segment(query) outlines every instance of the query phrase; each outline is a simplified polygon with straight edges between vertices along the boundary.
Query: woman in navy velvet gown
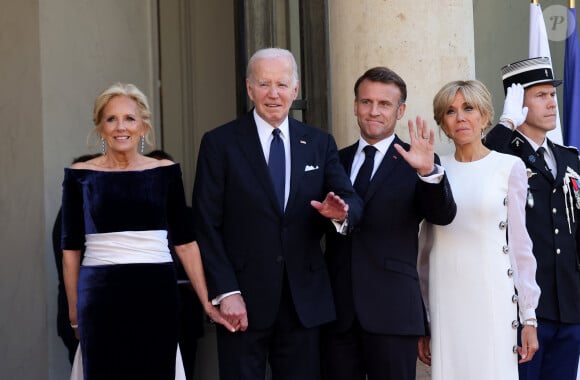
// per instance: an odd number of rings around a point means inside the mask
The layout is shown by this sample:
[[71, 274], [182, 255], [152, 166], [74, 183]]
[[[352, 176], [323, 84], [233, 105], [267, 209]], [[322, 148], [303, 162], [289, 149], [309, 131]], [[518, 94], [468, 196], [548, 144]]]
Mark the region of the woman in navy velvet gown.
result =
[[[63, 267], [71, 327], [78, 328], [85, 380], [140, 379], [173, 380], [181, 370], [176, 364], [178, 353], [178, 298], [176, 279], [168, 244], [173, 245], [209, 317], [231, 329], [208, 300], [200, 253], [188, 219], [180, 166], [168, 160], [159, 160], [142, 155], [144, 146], [153, 135], [147, 98], [134, 85], [117, 83], [101, 93], [95, 101], [93, 120], [104, 154], [85, 163], [77, 163], [66, 169], [63, 185], [62, 228]], [[85, 243], [85, 258], [80, 263], [80, 252]], [[169, 230], [172, 241], [166, 239]]]

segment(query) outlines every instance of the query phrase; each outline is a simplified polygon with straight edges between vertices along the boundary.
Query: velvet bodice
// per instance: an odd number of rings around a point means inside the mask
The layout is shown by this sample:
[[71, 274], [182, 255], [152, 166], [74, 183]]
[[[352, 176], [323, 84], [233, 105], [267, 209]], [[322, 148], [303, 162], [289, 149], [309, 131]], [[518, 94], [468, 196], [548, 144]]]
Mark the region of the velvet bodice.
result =
[[193, 241], [194, 237], [186, 204], [179, 163], [140, 171], [100, 171], [66, 168], [63, 184], [62, 213], [62, 249], [79, 250], [84, 246], [85, 234], [90, 234], [129, 231], [168, 230], [172, 245], [178, 245]]

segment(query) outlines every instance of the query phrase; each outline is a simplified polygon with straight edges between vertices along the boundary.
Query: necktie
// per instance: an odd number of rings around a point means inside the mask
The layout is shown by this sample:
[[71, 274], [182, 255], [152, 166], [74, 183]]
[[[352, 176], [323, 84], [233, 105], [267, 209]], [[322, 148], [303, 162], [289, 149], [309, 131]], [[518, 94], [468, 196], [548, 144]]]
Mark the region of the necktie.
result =
[[361, 198], [364, 198], [368, 188], [370, 181], [374, 165], [374, 157], [377, 150], [374, 146], [368, 145], [363, 149], [365, 155], [365, 159], [356, 177], [354, 184], [354, 188]]
[[543, 147], [539, 147], [536, 152], [538, 156], [538, 158], [540, 162], [544, 167], [546, 171], [553, 175], [554, 175], [551, 171], [550, 167], [546, 163], [544, 154], [546, 153], [546, 149]]
[[285, 155], [284, 144], [280, 136], [280, 130], [276, 128], [272, 131], [273, 137], [270, 147], [268, 166], [278, 202], [281, 210], [284, 210], [285, 192]]

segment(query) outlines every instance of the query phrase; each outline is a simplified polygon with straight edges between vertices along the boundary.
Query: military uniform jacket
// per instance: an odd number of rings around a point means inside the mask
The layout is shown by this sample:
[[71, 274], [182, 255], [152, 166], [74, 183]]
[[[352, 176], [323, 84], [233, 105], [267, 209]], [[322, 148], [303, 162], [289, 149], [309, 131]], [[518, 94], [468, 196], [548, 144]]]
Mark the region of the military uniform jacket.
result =
[[485, 138], [485, 145], [492, 149], [520, 157], [524, 162], [528, 170], [528, 182], [529, 190], [526, 211], [526, 225], [533, 244], [533, 252], [537, 261], [536, 280], [542, 290], [536, 314], [541, 318], [563, 323], [580, 323], [580, 248], [578, 243], [580, 238], [580, 193], [574, 187], [573, 181], [566, 173], [580, 173], [580, 163], [577, 150], [555, 144], [548, 139], [548, 144], [555, 157], [557, 169], [555, 177], [548, 171], [524, 136], [518, 131], [511, 131], [506, 127], [498, 125]]

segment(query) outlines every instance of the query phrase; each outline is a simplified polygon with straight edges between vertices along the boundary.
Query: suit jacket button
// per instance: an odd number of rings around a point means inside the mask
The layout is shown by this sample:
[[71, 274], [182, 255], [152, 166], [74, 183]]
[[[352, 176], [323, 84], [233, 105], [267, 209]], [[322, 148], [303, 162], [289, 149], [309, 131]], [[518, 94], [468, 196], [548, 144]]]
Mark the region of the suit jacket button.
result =
[[517, 303], [518, 301], [518, 296], [514, 294], [512, 297], [512, 303]]
[[557, 213], [557, 209], [555, 208], [553, 208], [552, 211], [553, 214], [556, 214]]
[[512, 323], [512, 328], [516, 329], [519, 325], [519, 322], [517, 320], [513, 320]]
[[554, 232], [556, 235], [559, 234], [559, 229], [556, 228], [554, 231]]
[[507, 223], [505, 221], [501, 221], [499, 224], [499, 228], [500, 230], [504, 230], [506, 227]]
[[517, 347], [515, 344], [512, 348], [512, 352], [515, 353], [517, 353]]
[[511, 268], [507, 270], [507, 273], [508, 277], [512, 277], [513, 275], [513, 271]]
[[504, 254], [508, 254], [509, 252], [509, 246], [505, 245], [507, 246], [503, 246], [503, 252]]
[[558, 256], [561, 252], [562, 251], [558, 248], [557, 250], [556, 248], [556, 254], [558, 254]]

